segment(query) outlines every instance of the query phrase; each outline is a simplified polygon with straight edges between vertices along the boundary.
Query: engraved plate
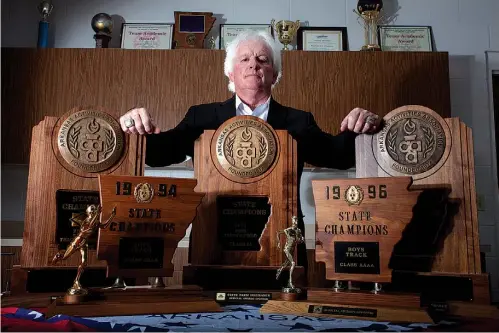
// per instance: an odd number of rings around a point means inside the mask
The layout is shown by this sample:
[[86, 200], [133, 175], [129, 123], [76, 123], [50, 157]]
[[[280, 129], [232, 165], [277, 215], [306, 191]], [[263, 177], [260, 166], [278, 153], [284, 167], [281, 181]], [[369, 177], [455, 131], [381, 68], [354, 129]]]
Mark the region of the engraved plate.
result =
[[385, 172], [392, 176], [405, 176], [409, 175], [416, 179], [424, 178], [436, 172], [447, 159], [450, 149], [450, 134], [447, 124], [433, 112], [420, 107], [408, 108], [403, 109], [384, 116], [385, 124], [383, 128], [377, 135], [373, 136], [372, 146], [377, 163]]
[[317, 305], [309, 305], [308, 313], [321, 314], [326, 314], [342, 316], [360, 317], [373, 318], [377, 317], [377, 309], [361, 308], [340, 307]]
[[254, 178], [263, 174], [270, 169], [276, 158], [277, 140], [269, 125], [255, 117], [248, 116], [229, 123], [225, 127], [221, 127], [217, 132], [219, 134], [215, 137], [216, 143], [216, 154], [219, 165], [222, 169], [232, 177], [249, 178]]
[[334, 242], [335, 264], [335, 271], [338, 273], [365, 274], [380, 274], [380, 264], [379, 243], [375, 242]]
[[215, 295], [215, 301], [223, 303], [237, 303], [241, 302], [256, 303], [260, 303], [265, 302], [272, 299], [272, 294], [265, 292], [243, 292], [232, 291], [228, 292], [217, 292]]
[[217, 199], [218, 221], [218, 235], [219, 239], [218, 242], [224, 251], [260, 251], [260, 245], [259, 240], [267, 222], [271, 212], [271, 207], [268, 203], [268, 197], [251, 197], [237, 196], [233, 197], [225, 196], [219, 196]]
[[[84, 214], [87, 207], [92, 204], [100, 204], [99, 191], [88, 191], [58, 190], [56, 193], [56, 243], [58, 243], [59, 249], [65, 249], [73, 239], [79, 233], [79, 226], [70, 221], [71, 218], [81, 214]], [[90, 249], [96, 249], [98, 232], [88, 238], [88, 244]]]
[[164, 240], [161, 238], [140, 238], [124, 237], [120, 239], [119, 246], [119, 269], [157, 269], [163, 267], [164, 245]]
[[93, 110], [82, 110], [71, 114], [63, 121], [57, 133], [57, 143], [58, 149], [62, 158], [57, 159], [67, 168], [75, 168], [82, 171], [92, 173], [97, 173], [108, 169], [115, 165], [121, 158], [124, 148], [124, 134], [118, 122], [110, 115], [104, 112]]

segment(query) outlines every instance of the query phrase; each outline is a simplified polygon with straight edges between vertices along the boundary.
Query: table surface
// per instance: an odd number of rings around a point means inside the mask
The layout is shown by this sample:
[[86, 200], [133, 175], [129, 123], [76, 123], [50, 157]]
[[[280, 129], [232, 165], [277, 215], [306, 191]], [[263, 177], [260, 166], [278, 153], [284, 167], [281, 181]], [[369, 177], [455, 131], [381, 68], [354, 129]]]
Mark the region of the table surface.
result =
[[186, 332], [190, 331], [205, 332], [284, 332], [357, 331], [397, 331], [402, 332], [425, 331], [496, 331], [499, 327], [499, 321], [475, 322], [462, 323], [442, 322], [438, 324], [408, 323], [381, 322], [347, 319], [309, 317], [305, 316], [273, 314], [261, 314], [259, 305], [246, 305], [227, 305], [223, 307], [224, 312], [210, 313], [198, 313], [147, 315], [100, 317], [72, 317], [64, 315], [58, 315], [48, 318], [43, 314], [44, 308], [36, 308], [2, 307], [2, 331], [111, 331], [128, 332]]

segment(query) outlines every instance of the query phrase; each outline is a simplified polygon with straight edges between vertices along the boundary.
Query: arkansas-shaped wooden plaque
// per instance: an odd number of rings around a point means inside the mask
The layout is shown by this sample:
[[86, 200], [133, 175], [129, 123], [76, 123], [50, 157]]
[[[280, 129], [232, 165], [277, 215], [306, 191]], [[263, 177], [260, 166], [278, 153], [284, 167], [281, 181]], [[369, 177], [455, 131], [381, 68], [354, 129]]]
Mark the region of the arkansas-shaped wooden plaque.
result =
[[438, 247], [439, 233], [445, 220], [447, 203], [446, 199], [447, 193], [446, 189], [411, 190], [412, 177], [384, 177], [380, 178], [365, 178], [313, 180], [312, 184], [316, 210], [316, 261], [326, 263], [326, 279], [368, 282], [391, 282], [392, 270], [397, 269], [403, 265], [412, 265], [415, 269], [424, 271], [424, 266], [432, 266], [424, 260], [432, 258], [431, 254]]
[[192, 179], [103, 175], [99, 178], [100, 190], [100, 196], [103, 214], [110, 212], [116, 207], [116, 216], [107, 228], [99, 230], [97, 253], [98, 259], [107, 261], [107, 275], [111, 277], [115, 276], [126, 277], [157, 277], [172, 276], [174, 268], [172, 259], [179, 242], [185, 235], [187, 229], [195, 217], [197, 208], [205, 194], [193, 191], [198, 181]]

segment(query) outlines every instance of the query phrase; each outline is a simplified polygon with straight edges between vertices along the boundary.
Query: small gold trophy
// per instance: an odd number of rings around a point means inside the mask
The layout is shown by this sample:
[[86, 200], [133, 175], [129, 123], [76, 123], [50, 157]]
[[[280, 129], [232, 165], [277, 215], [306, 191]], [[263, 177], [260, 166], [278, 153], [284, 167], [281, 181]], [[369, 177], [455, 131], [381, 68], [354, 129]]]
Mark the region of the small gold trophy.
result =
[[283, 251], [286, 257], [285, 261], [278, 270], [276, 275], [276, 279], [278, 279], [283, 269], [290, 265], [289, 278], [287, 286], [282, 289], [282, 295], [285, 300], [296, 300], [302, 292], [300, 288], [295, 287], [293, 281], [293, 272], [296, 265], [294, 259], [294, 255], [297, 245], [306, 242], [301, 231], [298, 227], [298, 220], [296, 216], [292, 216], [292, 226], [283, 230], [277, 232], [277, 246], [280, 250], [280, 235], [285, 234], [286, 238], [286, 242]]
[[381, 49], [378, 43], [377, 32], [377, 28], [378, 24], [381, 20], [380, 13], [383, 6], [382, 0], [359, 0], [357, 6], [357, 10], [354, 9], [354, 12], [362, 19], [364, 23], [365, 35], [365, 44], [361, 50], [364, 51], [380, 51]]
[[113, 210], [110, 217], [105, 223], [101, 223], [100, 218], [101, 212], [102, 210], [100, 205], [89, 205], [84, 213], [70, 219], [72, 223], [76, 223], [80, 228], [78, 235], [73, 239], [66, 250], [59, 251], [54, 257], [52, 261], [53, 264], [68, 258], [78, 250], [80, 250], [81, 258], [81, 262], [78, 268], [76, 277], [71, 288], [69, 288], [64, 298], [67, 303], [75, 303], [84, 299], [88, 293], [88, 290], [82, 287], [80, 283], [80, 278], [87, 264], [88, 252], [88, 240], [99, 228], [106, 228], [115, 216], [116, 214], [116, 206]]
[[283, 50], [289, 50], [288, 46], [293, 40], [297, 31], [300, 26], [300, 21], [298, 20], [295, 22], [287, 20], [281, 20], [276, 22], [275, 19], [272, 19], [271, 24], [275, 31], [277, 32], [278, 40], [284, 45]]

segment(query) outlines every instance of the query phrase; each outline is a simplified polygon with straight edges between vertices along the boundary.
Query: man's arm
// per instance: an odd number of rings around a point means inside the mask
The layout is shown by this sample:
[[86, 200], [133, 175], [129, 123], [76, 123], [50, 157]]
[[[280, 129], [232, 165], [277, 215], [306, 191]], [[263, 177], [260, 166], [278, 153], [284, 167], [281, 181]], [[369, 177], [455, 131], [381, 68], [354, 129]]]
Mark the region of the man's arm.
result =
[[355, 166], [355, 139], [358, 134], [352, 131], [344, 131], [337, 135], [332, 135], [321, 130], [317, 124], [312, 114], [307, 112], [304, 126], [298, 135], [299, 137], [298, 143], [300, 151], [303, 155], [304, 162], [320, 167], [339, 169], [344, 170]]
[[196, 126], [195, 107], [191, 107], [180, 123], [173, 129], [157, 134], [148, 134], [146, 141], [146, 164], [153, 167], [160, 167], [183, 162], [187, 156], [193, 157], [194, 151], [194, 142], [203, 132], [202, 128]]

